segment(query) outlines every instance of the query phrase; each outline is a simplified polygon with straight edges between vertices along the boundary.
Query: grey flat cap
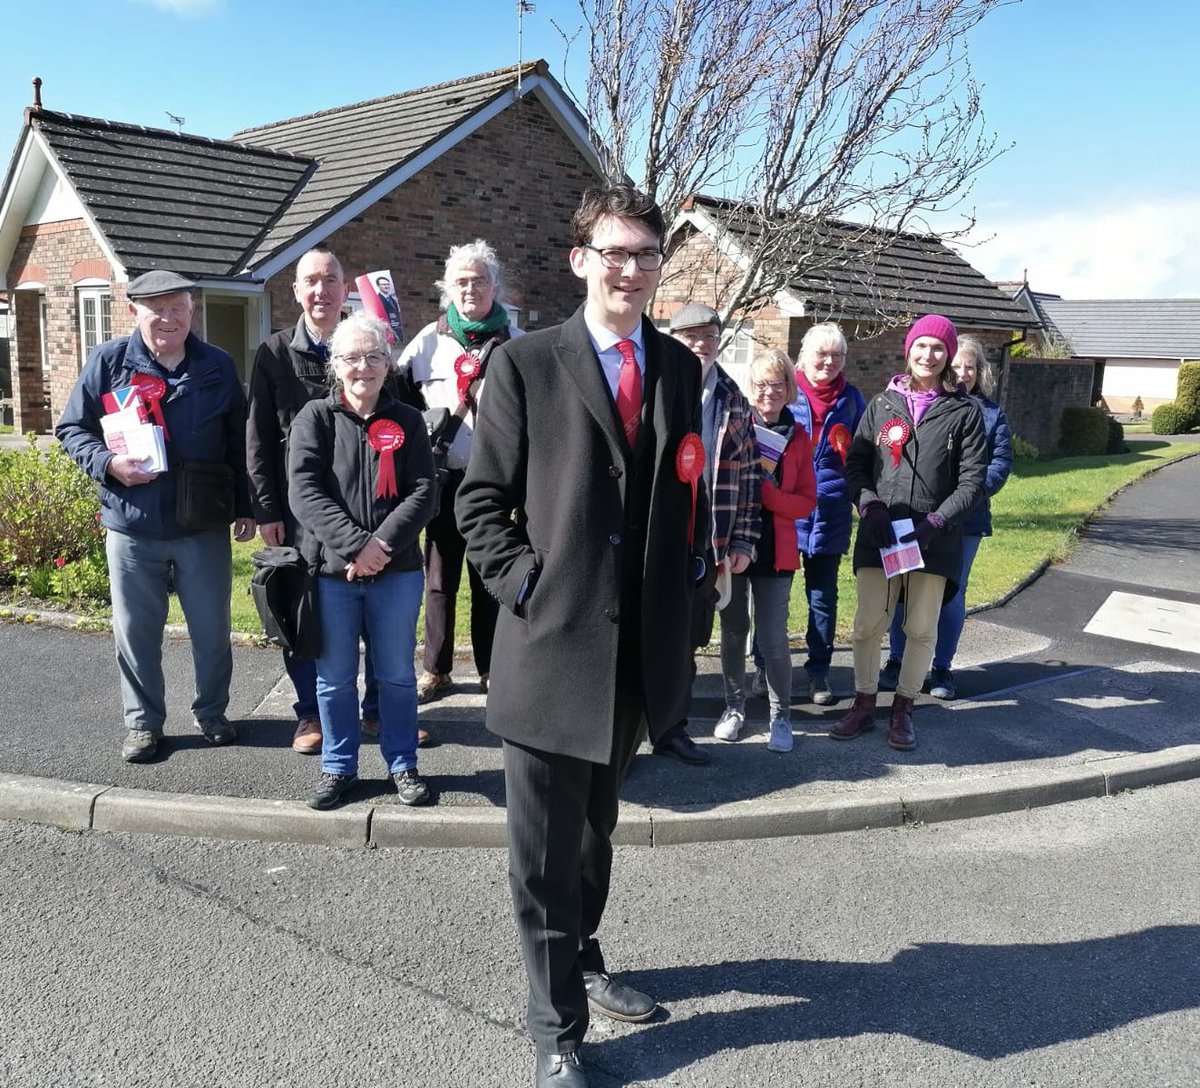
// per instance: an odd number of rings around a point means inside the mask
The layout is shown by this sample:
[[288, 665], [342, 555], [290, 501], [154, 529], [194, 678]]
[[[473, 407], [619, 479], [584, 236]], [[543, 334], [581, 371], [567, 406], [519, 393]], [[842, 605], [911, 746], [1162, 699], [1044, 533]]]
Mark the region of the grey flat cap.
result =
[[153, 270], [142, 274], [129, 283], [126, 293], [129, 299], [136, 300], [183, 292], [189, 292], [196, 288], [195, 283], [172, 271], [164, 270]]
[[669, 322], [669, 330], [673, 332], [681, 329], [709, 325], [715, 325], [718, 329], [722, 329], [722, 321], [716, 311], [710, 307], [699, 303], [689, 303], [672, 316]]

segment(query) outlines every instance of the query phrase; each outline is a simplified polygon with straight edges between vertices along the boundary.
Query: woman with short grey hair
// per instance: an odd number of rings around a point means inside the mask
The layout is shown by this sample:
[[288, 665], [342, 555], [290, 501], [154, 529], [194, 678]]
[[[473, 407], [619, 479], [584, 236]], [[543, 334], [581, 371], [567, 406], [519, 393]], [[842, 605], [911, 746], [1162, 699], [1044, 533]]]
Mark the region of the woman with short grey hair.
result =
[[322, 738], [322, 776], [306, 798], [311, 808], [328, 809], [340, 804], [357, 779], [361, 735], [357, 691], [360, 638], [367, 638], [378, 690], [380, 748], [402, 804], [419, 805], [429, 801], [429, 790], [417, 771], [418, 730], [414, 664], [416, 629], [423, 579], [419, 535], [432, 514], [436, 495], [432, 456], [423, 419], [417, 410], [392, 398], [383, 386], [391, 364], [385, 323], [360, 312], [341, 323], [329, 341], [334, 381], [329, 396], [309, 401], [295, 418], [289, 435], [289, 500], [303, 530], [303, 554], [317, 572], [317, 613], [322, 645], [316, 662], [317, 696]]

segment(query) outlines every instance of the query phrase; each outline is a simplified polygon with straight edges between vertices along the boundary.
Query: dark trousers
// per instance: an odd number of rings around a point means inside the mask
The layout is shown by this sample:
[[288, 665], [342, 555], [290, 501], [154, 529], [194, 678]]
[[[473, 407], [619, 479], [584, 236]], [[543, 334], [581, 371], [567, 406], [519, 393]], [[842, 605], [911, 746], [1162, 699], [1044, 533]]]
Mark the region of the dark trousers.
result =
[[[696, 650], [707, 645], [711, 639], [715, 623], [716, 609], [715, 570], [710, 578], [696, 590], [693, 600], [691, 617], [690, 642], [692, 649], [690, 664], [689, 684], [693, 686], [697, 672]], [[665, 748], [672, 739], [686, 732], [688, 721], [685, 717], [679, 722], [668, 728], [655, 745], [655, 749]]]
[[467, 568], [470, 591], [470, 631], [475, 667], [482, 676], [490, 673], [491, 650], [498, 614], [498, 603], [487, 591], [474, 567], [465, 559], [466, 543], [458, 529], [454, 513], [454, 499], [464, 476], [463, 470], [453, 470], [449, 474], [441, 496], [439, 514], [426, 526], [424, 555], [426, 578], [423, 668], [428, 672], [440, 675], [451, 673], [453, 665], [456, 603], [464, 562]]
[[644, 710], [635, 685], [618, 683], [612, 756], [606, 765], [505, 742], [503, 746], [509, 853], [509, 880], [521, 948], [529, 984], [527, 1027], [539, 1049], [550, 1054], [574, 1050], [582, 1040], [589, 1022], [582, 971], [605, 971], [605, 963], [596, 936], [608, 897], [612, 859], [611, 835], [617, 823], [619, 790], [643, 734]]

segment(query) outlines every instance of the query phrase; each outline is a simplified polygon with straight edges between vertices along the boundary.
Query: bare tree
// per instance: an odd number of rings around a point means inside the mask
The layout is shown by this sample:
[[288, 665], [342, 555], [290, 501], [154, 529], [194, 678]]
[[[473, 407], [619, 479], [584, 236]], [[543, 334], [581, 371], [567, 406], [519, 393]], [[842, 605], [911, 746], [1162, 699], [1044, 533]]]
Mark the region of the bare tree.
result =
[[[826, 225], [836, 220], [838, 245], [861, 270], [863, 247], [884, 246], [887, 231], [928, 230], [928, 218], [963, 205], [976, 172], [998, 155], [995, 137], [985, 132], [979, 93], [968, 65], [966, 35], [993, 9], [1015, 0], [579, 0], [588, 50], [587, 109], [608, 154], [610, 177], [630, 176], [658, 200], [670, 222], [695, 192], [720, 197], [721, 229], [737, 235], [739, 260], [715, 304], [726, 314], [745, 314], [824, 262], [840, 261]], [[965, 233], [974, 223], [969, 214], [945, 236]]]

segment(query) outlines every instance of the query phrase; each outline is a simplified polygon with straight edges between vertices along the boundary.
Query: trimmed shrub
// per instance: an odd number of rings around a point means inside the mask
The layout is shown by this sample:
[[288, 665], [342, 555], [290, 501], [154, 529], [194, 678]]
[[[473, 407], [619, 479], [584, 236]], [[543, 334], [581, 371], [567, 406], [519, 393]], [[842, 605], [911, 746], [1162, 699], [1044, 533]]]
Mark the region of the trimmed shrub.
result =
[[1154, 434], [1161, 435], [1173, 435], [1186, 432], [1191, 424], [1175, 403], [1167, 403], [1157, 407], [1151, 417], [1151, 429]]
[[1108, 420], [1108, 435], [1106, 453], [1111, 454], [1122, 454], [1129, 451], [1124, 439], [1124, 428], [1116, 419], [1110, 416]]
[[1040, 456], [1040, 452], [1038, 448], [1031, 443], [1026, 441], [1014, 433], [1011, 436], [1011, 442], [1013, 451], [1014, 459], [1019, 460], [1037, 460]]
[[1068, 407], [1062, 412], [1059, 448], [1064, 456], [1102, 456], [1108, 449], [1109, 437], [1109, 415], [1104, 409], [1092, 407]]
[[1188, 361], [1180, 364], [1177, 380], [1177, 395], [1174, 403], [1186, 420], [1185, 429], [1200, 425], [1200, 361]]
[[98, 523], [99, 503], [97, 487], [58, 445], [40, 449], [31, 441], [27, 447], [0, 453], [0, 585], [26, 582], [36, 571], [45, 572], [35, 576], [40, 586], [59, 559], [67, 563], [86, 557], [102, 545], [102, 531]]

